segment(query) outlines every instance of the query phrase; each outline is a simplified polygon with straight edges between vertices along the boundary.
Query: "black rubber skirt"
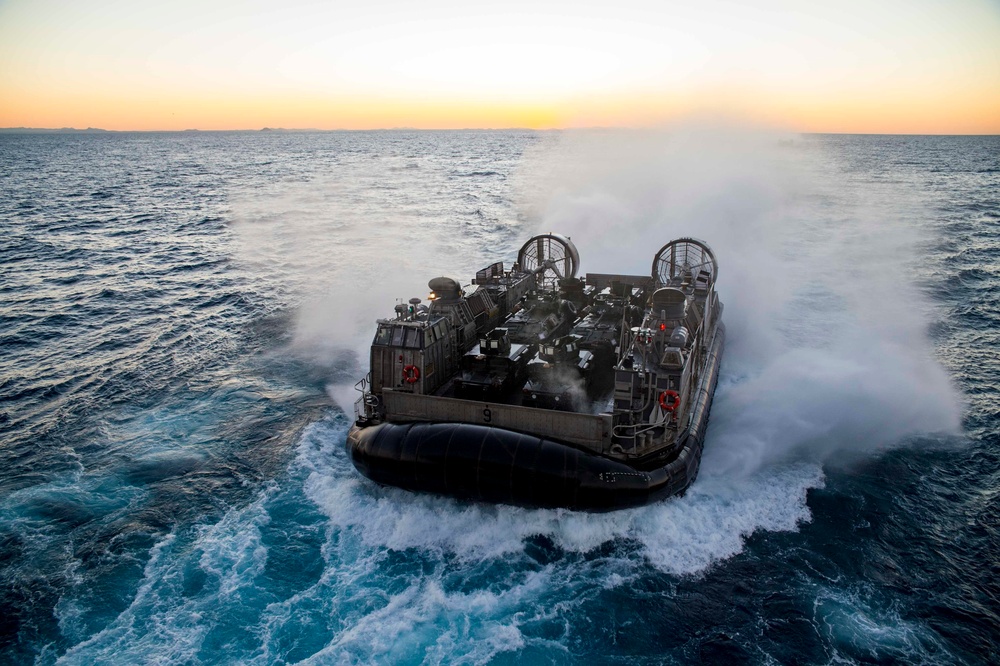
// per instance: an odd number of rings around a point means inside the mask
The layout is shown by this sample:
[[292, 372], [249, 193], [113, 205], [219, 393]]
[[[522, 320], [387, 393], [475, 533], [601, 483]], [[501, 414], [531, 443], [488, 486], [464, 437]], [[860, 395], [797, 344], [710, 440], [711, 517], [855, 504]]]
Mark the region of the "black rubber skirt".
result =
[[348, 438], [348, 448], [355, 466], [365, 476], [381, 484], [484, 501], [530, 506], [604, 510], [638, 505], [683, 491], [693, 479], [691, 453], [685, 448], [675, 462], [650, 471], [638, 471], [623, 463], [579, 450], [567, 444], [487, 426], [451, 423], [425, 423], [397, 424], [385, 423], [367, 428], [352, 428]]

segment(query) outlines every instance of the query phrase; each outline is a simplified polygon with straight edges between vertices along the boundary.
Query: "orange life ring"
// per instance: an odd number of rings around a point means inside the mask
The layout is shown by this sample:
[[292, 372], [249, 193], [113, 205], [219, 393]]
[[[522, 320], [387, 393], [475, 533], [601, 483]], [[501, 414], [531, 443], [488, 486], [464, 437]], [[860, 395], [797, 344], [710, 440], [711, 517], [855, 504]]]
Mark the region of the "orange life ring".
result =
[[416, 383], [419, 379], [420, 375], [419, 369], [414, 365], [408, 365], [403, 368], [402, 377], [404, 381], [410, 384]]
[[[678, 392], [671, 390], [664, 390], [659, 397], [659, 403], [662, 409], [668, 412], [673, 412], [680, 406], [680, 398]], [[673, 402], [669, 403], [667, 402], [667, 398], [673, 398]]]

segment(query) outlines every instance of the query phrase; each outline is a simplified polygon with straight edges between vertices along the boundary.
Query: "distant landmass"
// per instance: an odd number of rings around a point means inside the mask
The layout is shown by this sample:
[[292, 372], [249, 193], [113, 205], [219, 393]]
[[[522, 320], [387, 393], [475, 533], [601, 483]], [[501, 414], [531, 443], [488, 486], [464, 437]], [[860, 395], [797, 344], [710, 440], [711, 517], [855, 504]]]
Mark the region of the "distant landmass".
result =
[[263, 127], [258, 131], [265, 132], [310, 132], [333, 131], [340, 131], [338, 130], [323, 130], [312, 128], [305, 128], [301, 129], [295, 128], [291, 129], [287, 128], [281, 128]]
[[349, 129], [286, 128], [279, 128], [265, 127], [258, 129], [202, 130], [195, 128], [180, 130], [111, 130], [90, 127], [83, 129], [65, 127], [59, 128], [8, 127], [0, 129], [0, 134], [95, 134], [118, 133], [165, 133], [176, 132], [180, 133], [219, 132], [252, 132], [285, 133], [351, 132], [440, 132], [455, 131], [478, 132], [503, 131], [537, 131], [526, 128], [468, 128], [430, 129], [424, 130], [413, 127], [395, 127], [383, 129], [365, 129], [361, 130]]
[[97, 128], [88, 128], [84, 129], [70, 128], [38, 128], [17, 127], [13, 128], [0, 128], [0, 133], [108, 133], [113, 131]]
[[[89, 127], [85, 129], [73, 128], [42, 128], [20, 127], [12, 127], [8, 128], [0, 128], [0, 133], [24, 133], [41, 134], [64, 133], [76, 134], [87, 133], [121, 133], [121, 130], [110, 130]], [[339, 131], [343, 130], [323, 130], [312, 128], [278, 128], [264, 127], [259, 130], [244, 129], [226, 130], [203, 130], [195, 128], [190, 128], [182, 130], [126, 130], [126, 132], [168, 132], [172, 131], [190, 133], [207, 131], [244, 132], [258, 131], [263, 132], [310, 132]]]

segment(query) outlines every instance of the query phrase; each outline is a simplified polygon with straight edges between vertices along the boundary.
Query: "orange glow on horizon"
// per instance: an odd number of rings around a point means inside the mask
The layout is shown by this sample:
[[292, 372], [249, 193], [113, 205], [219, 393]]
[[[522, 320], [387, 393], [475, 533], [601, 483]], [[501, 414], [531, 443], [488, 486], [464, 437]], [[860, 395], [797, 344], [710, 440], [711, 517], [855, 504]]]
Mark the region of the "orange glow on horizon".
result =
[[221, 0], [206, 7], [196, 0], [151, 0], [124, 13], [116, 0], [67, 5], [56, 0], [10, 0], [0, 3], [0, 127], [99, 128], [112, 130], [353, 129], [555, 128], [660, 126], [691, 117], [716, 117], [803, 132], [969, 134], [1000, 134], [1000, 11], [988, 0], [970, 0], [954, 7], [927, 0], [850, 1], [800, 10], [792, 0], [762, 0], [752, 8], [725, 0], [708, 0], [696, 7], [680, 0], [622, 0], [613, 7], [581, 6], [568, 0], [509, 0], [502, 11], [448, 0], [427, 7], [397, 0], [371, 0], [361, 7], [288, 0], [282, 6]]
[[479, 103], [460, 100], [416, 103], [403, 100], [330, 100], [263, 97], [259, 98], [233, 97], [229, 98], [179, 97], [109, 98], [103, 95], [79, 95], [68, 101], [72, 111], [66, 112], [67, 99], [55, 95], [26, 103], [20, 100], [0, 110], [0, 127], [90, 127], [123, 131], [232, 130], [269, 128], [338, 130], [380, 129], [403, 127], [421, 129], [486, 128], [513, 128], [549, 129], [559, 126], [558, 114], [551, 108], [517, 104]]
[[589, 127], [642, 127], [663, 125], [679, 119], [703, 116], [728, 118], [800, 132], [914, 134], [1000, 134], [1000, 92], [969, 90], [938, 99], [926, 99], [910, 93], [892, 99], [781, 95], [776, 94], [757, 99], [734, 93], [687, 95], [639, 94], [543, 105], [455, 100], [349, 99], [335, 100], [314, 98], [165, 96], [121, 97], [78, 94], [70, 98], [55, 94], [20, 97], [0, 108], [0, 127], [95, 128], [124, 131], [231, 130], [270, 128], [336, 130], [408, 128], [420, 129], [505, 128], [547, 129]]

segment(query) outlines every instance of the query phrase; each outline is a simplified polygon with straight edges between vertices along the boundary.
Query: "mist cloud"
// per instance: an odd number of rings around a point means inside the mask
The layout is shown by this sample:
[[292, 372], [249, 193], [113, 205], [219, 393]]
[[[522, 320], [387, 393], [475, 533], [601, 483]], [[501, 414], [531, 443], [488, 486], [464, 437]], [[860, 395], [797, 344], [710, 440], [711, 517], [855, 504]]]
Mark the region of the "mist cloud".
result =
[[726, 307], [723, 319], [729, 329], [723, 369], [708, 432], [705, 471], [748, 474], [768, 463], [795, 457], [823, 462], [842, 450], [871, 451], [904, 444], [911, 437], [932, 433], [954, 434], [960, 430], [961, 398], [936, 359], [926, 333], [931, 306], [913, 285], [921, 232], [908, 192], [854, 179], [817, 138], [722, 126], [699, 126], [643, 131], [566, 132], [540, 147], [527, 160], [519, 178], [526, 214], [540, 220], [539, 230], [569, 234], [580, 249], [585, 271], [648, 273], [656, 250], [674, 237], [693, 236], [709, 242], [720, 262], [719, 293]]

